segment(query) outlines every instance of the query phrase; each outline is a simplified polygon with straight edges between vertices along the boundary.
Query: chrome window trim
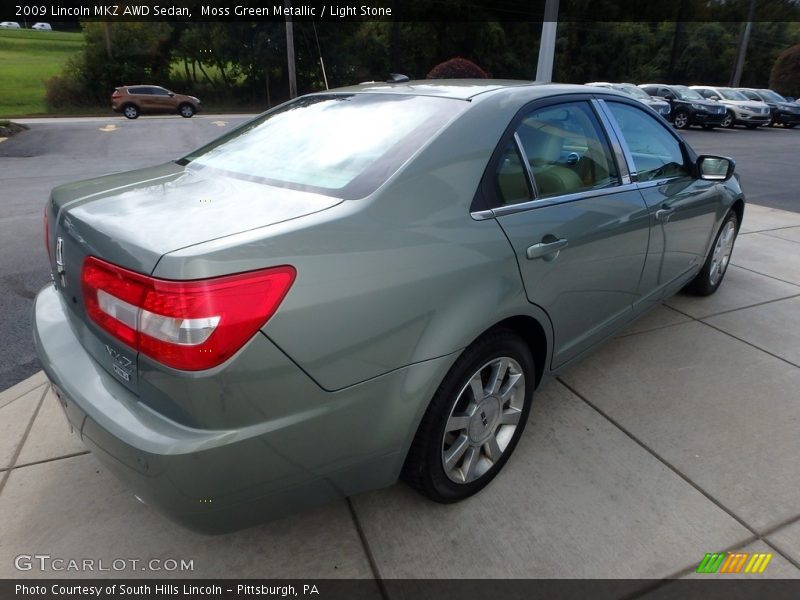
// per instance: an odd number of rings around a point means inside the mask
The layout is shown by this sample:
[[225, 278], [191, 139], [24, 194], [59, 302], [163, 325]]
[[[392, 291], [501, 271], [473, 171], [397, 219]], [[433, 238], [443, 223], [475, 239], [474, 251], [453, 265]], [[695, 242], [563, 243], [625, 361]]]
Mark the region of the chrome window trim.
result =
[[604, 188], [586, 190], [570, 194], [545, 198], [533, 199], [527, 202], [504, 206], [484, 211], [480, 211], [471, 213], [476, 220], [484, 220], [490, 218], [486, 213], [491, 213], [493, 217], [499, 217], [544, 207], [573, 202], [579, 200], [593, 198], [631, 191], [638, 189], [636, 182]]
[[524, 164], [525, 170], [527, 174], [529, 189], [532, 194], [532, 199], [536, 199], [539, 195], [533, 175], [530, 162], [517, 131], [515, 131], [513, 136], [520, 158]]
[[[627, 165], [628, 177], [628, 182], [634, 182], [638, 181], [638, 175], [634, 161], [626, 140], [604, 99], [593, 99], [592, 102], [597, 107], [597, 111], [601, 116], [604, 126], [610, 127], [609, 137], [613, 137], [616, 141], [623, 156], [622, 162]], [[616, 145], [612, 142], [616, 153]]]

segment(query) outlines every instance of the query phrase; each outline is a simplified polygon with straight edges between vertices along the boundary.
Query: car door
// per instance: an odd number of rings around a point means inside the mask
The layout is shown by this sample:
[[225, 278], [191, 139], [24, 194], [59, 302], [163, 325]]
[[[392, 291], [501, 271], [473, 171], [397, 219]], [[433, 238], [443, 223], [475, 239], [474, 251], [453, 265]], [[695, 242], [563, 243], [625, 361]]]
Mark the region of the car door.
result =
[[712, 233], [719, 203], [716, 183], [697, 178], [693, 164], [696, 157], [682, 140], [666, 123], [635, 105], [621, 100], [607, 98], [598, 102], [599, 107], [607, 113], [631, 168], [631, 178], [638, 188], [649, 210], [651, 227], [650, 246], [639, 292], [641, 296], [635, 308], [643, 310], [674, 292], [687, 282], [703, 263]]
[[169, 91], [160, 87], [154, 86], [149, 88], [152, 95], [150, 96], [151, 108], [152, 112], [173, 112], [175, 108], [174, 103]]
[[501, 142], [485, 177], [482, 192], [513, 247], [529, 301], [542, 307], [550, 317], [554, 333], [553, 369], [560, 366], [605, 337], [630, 318], [647, 252], [649, 231], [647, 208], [636, 186], [631, 184], [620, 148], [612, 146], [590, 97], [574, 97], [535, 103], [518, 115]]
[[150, 112], [152, 109], [152, 97], [149, 87], [137, 87], [133, 88], [129, 88], [129, 93], [142, 112]]

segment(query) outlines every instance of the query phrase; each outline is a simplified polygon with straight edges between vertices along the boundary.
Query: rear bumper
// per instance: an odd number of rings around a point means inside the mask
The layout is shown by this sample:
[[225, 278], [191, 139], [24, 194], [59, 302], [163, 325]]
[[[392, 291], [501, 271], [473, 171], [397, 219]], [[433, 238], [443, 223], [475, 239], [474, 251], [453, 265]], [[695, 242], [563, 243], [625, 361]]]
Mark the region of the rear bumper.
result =
[[[122, 385], [83, 349], [66, 315], [60, 295], [50, 285], [38, 293], [34, 306], [34, 339], [39, 359], [62, 401], [68, 418], [87, 447], [139, 497], [190, 529], [211, 533], [230, 531], [368, 489], [389, 485], [397, 479], [407, 450], [425, 406], [453, 358], [436, 359], [405, 368], [335, 393], [322, 391], [285, 357], [294, 373], [287, 376], [284, 364], [280, 387], [294, 389], [300, 411], [274, 418], [262, 413], [259, 420], [241, 426], [213, 429], [189, 427], [163, 416]], [[252, 406], [257, 399], [235, 396], [225, 398], [232, 405], [241, 403]], [[272, 345], [261, 333], [257, 342]], [[261, 390], [260, 402], [273, 391]], [[285, 398], [275, 398], [275, 403], [286, 405]], [[236, 382], [230, 381], [229, 389], [236, 390]]]

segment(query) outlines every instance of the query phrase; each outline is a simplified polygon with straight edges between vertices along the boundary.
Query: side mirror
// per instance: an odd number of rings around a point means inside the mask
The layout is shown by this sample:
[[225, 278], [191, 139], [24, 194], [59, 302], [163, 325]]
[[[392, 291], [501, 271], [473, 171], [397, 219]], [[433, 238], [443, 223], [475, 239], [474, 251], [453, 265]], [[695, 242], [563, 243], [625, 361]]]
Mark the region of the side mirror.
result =
[[169, 92], [168, 95], [170, 97], [174, 97], [175, 95], [175, 93], [171, 92]]
[[720, 99], [720, 97], [716, 95], [713, 94], [708, 97], [710, 100], [719, 101]]
[[735, 169], [735, 161], [731, 158], [709, 155], [701, 155], [697, 160], [696, 164], [699, 177], [704, 180], [717, 181], [725, 181], [731, 178]]

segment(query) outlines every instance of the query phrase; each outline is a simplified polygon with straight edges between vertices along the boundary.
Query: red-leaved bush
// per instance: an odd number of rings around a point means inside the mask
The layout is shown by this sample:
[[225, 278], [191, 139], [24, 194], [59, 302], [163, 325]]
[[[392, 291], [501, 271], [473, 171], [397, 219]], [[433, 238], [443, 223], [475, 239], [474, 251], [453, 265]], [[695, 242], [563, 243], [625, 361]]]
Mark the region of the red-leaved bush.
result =
[[436, 65], [427, 75], [428, 79], [474, 78], [487, 79], [491, 75], [473, 62], [469, 60], [459, 57], [455, 57]]

